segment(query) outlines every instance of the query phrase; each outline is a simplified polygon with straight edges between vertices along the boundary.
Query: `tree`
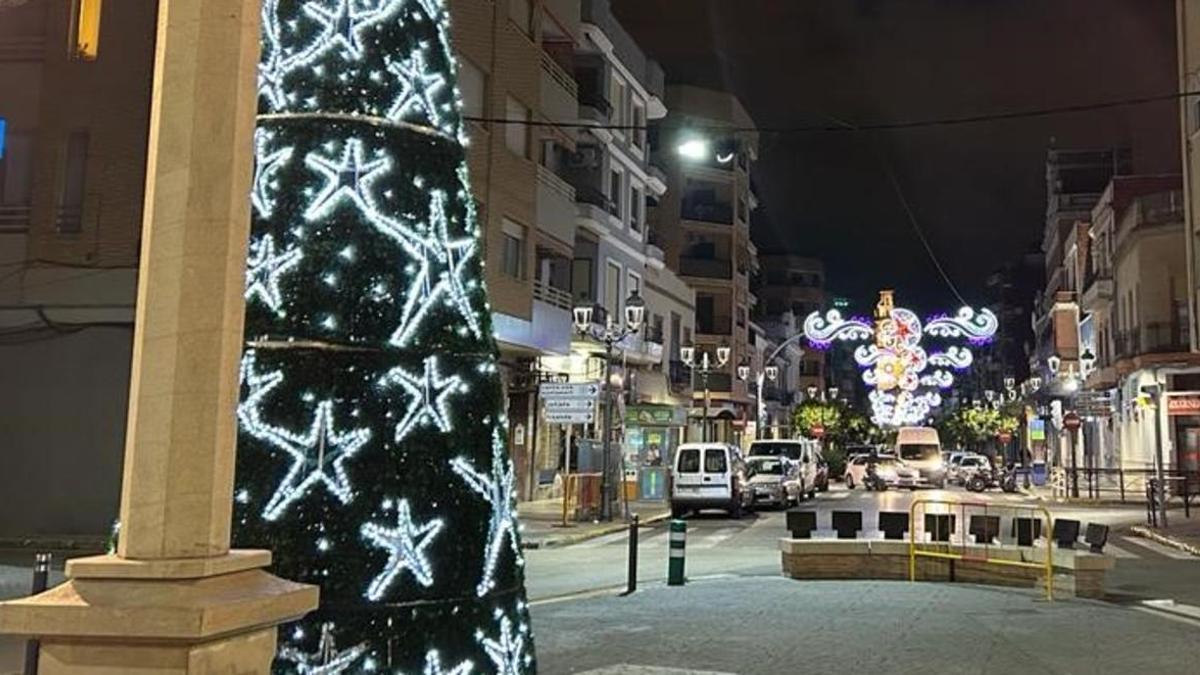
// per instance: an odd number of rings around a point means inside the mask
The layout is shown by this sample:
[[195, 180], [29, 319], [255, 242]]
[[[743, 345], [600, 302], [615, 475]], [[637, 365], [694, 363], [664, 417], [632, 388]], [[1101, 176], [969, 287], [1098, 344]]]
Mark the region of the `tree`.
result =
[[845, 449], [851, 445], [880, 442], [883, 438], [880, 430], [861, 412], [855, 408], [840, 402], [825, 402], [814, 399], [808, 399], [799, 404], [793, 412], [793, 426], [803, 436], [813, 438], [812, 430], [816, 425], [825, 428], [822, 436], [824, 457], [829, 462], [831, 475], [841, 475], [844, 471]]
[[1008, 408], [996, 410], [990, 407], [962, 407], [942, 419], [938, 429], [943, 443], [974, 450], [981, 450], [990, 445], [1001, 432], [1012, 433], [1019, 427], [1019, 420]]
[[252, 224], [245, 292], [247, 303], [235, 510], [237, 544], [271, 548], [279, 575], [321, 586], [321, 608], [282, 631], [276, 666], [277, 673], [523, 673], [535, 671], [515, 513], [513, 465], [506, 453], [501, 383], [479, 256], [480, 233], [468, 182], [460, 104], [444, 0], [264, 0]]

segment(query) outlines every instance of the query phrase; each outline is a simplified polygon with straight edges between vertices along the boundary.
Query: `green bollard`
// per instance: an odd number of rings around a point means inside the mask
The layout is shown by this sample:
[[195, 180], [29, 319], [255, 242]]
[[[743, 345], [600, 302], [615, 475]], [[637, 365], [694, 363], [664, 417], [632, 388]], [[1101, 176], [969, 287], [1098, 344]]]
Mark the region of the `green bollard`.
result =
[[677, 519], [670, 522], [669, 537], [668, 586], [680, 586], [685, 584], [685, 551], [687, 526], [686, 521]]

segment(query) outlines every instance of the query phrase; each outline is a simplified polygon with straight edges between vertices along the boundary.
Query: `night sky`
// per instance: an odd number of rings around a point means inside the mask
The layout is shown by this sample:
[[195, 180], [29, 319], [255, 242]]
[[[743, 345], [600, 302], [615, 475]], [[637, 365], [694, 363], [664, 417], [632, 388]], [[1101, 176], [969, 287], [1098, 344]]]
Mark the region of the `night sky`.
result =
[[[828, 126], [835, 123], [866, 124], [946, 118], [1062, 106], [1171, 93], [1177, 89], [1174, 0], [613, 0], [614, 12], [644, 49], [664, 66], [669, 81], [728, 89], [739, 96], [760, 127]], [[954, 305], [954, 297], [925, 255], [884, 168], [884, 157], [953, 281], [972, 304], [984, 300], [983, 281], [992, 270], [1040, 244], [1045, 212], [1045, 152], [1054, 138], [1059, 148], [1132, 146], [1137, 173], [1176, 173], [1180, 170], [1177, 104], [1172, 102], [1079, 113], [959, 126], [885, 132], [765, 134], [755, 177], [762, 205], [754, 222], [754, 237], [763, 251], [788, 250], [826, 260], [830, 290], [869, 308], [876, 288], [896, 287], [901, 302], [927, 311]]]

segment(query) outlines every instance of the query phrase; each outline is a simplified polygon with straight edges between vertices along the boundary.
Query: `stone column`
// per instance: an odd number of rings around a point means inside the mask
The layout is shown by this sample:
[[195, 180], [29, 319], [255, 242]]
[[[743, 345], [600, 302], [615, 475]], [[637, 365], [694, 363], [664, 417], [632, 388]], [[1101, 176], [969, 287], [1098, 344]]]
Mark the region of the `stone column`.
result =
[[244, 307], [244, 269], [248, 234], [259, 45], [259, 0], [160, 0], [149, 135], [147, 180], [123, 484], [119, 549], [116, 554], [68, 561], [66, 583], [35, 597], [0, 604], [0, 632], [42, 638], [40, 675], [267, 673], [276, 648], [276, 625], [309, 612], [317, 605], [317, 588], [275, 578], [262, 569], [270, 564], [270, 551], [229, 550], [236, 429], [235, 422]]

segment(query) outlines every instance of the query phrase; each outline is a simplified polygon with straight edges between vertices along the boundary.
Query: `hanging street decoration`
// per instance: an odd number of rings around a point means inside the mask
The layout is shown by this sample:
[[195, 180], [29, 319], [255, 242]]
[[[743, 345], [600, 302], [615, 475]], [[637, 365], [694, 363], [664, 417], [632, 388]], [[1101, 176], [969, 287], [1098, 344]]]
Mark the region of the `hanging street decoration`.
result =
[[963, 307], [954, 317], [938, 316], [923, 323], [913, 311], [894, 305], [894, 291], [884, 290], [880, 294], [873, 321], [861, 318], [844, 318], [838, 310], [831, 310], [823, 316], [817, 311], [807, 317], [804, 324], [805, 335], [812, 346], [821, 349], [828, 348], [835, 342], [869, 342], [856, 347], [854, 359], [864, 370], [862, 377], [870, 389], [868, 397], [872, 405], [873, 421], [880, 426], [896, 427], [922, 424], [942, 402], [941, 391], [951, 388], [955, 380], [954, 371], [969, 368], [973, 362], [972, 352], [966, 347], [952, 344], [939, 351], [929, 353], [923, 344], [926, 337], [944, 341], [965, 339], [971, 345], [985, 345], [997, 331], [998, 321], [991, 311]]
[[247, 259], [245, 344], [236, 417], [239, 428], [234, 509], [234, 545], [272, 550], [275, 574], [321, 588], [321, 607], [281, 631], [273, 674], [329, 675], [372, 672], [444, 675], [536, 673], [534, 642], [525, 598], [523, 565], [499, 361], [482, 269], [482, 237], [469, 180], [456, 60], [451, 50], [447, 0], [262, 0], [259, 113], [253, 147], [256, 163], [249, 199], [252, 217]]

